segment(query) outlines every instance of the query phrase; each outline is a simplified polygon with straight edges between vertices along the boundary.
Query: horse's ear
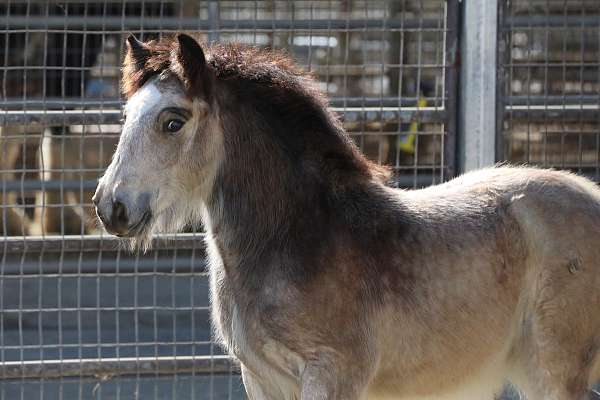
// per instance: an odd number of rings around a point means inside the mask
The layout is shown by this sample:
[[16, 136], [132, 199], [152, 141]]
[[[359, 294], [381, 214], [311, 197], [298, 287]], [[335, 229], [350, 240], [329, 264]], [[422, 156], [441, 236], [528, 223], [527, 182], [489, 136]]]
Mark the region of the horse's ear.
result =
[[126, 43], [127, 47], [126, 62], [128, 62], [137, 70], [143, 69], [146, 62], [150, 56], [150, 52], [144, 43], [138, 40], [135, 36], [131, 34], [127, 37]]
[[203, 50], [196, 40], [190, 36], [185, 34], [177, 34], [178, 45], [177, 54], [177, 60], [180, 67], [180, 74], [188, 90], [195, 91], [207, 91], [206, 83], [208, 82], [206, 74], [206, 59]]

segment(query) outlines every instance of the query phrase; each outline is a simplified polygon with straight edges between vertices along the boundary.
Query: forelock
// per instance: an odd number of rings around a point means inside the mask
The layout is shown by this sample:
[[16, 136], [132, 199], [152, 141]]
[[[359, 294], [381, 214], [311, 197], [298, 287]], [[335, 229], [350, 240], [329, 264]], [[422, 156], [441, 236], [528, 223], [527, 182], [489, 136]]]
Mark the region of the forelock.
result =
[[125, 57], [122, 70], [122, 74], [121, 89], [126, 98], [129, 98], [143, 86], [151, 78], [169, 70], [171, 63], [171, 54], [175, 45], [173, 39], [146, 42], [145, 46], [150, 53], [143, 66], [139, 68], [135, 61], [131, 58], [129, 52]]

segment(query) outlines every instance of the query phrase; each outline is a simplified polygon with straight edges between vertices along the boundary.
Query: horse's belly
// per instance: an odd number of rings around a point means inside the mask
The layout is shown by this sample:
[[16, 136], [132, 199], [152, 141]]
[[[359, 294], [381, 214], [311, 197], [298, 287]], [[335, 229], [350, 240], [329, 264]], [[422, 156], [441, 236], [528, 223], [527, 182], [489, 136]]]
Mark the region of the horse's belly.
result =
[[499, 392], [505, 382], [509, 366], [504, 361], [504, 354], [497, 354], [482, 365], [478, 366], [476, 373], [471, 373], [466, 376], [459, 376], [439, 371], [440, 375], [427, 377], [428, 383], [423, 379], [418, 379], [421, 383], [419, 388], [412, 385], [405, 386], [407, 382], [400, 382], [401, 378], [396, 382], [375, 382], [369, 389], [368, 400], [454, 400], [477, 399], [493, 399], [495, 394]]
[[[490, 297], [478, 296], [468, 303], [455, 308], [430, 304], [430, 307], [418, 308], [419, 312], [406, 313], [395, 321], [389, 317], [392, 310], [383, 313], [387, 322], [382, 324], [383, 329], [379, 329], [380, 359], [379, 370], [376, 374], [371, 391], [375, 399], [460, 399], [484, 399], [501, 386], [507, 375], [508, 355], [514, 341], [518, 339], [522, 310], [517, 297], [510, 299], [505, 295], [494, 294], [490, 288]], [[446, 306], [451, 300], [446, 298]], [[490, 301], [495, 297], [500, 300]]]

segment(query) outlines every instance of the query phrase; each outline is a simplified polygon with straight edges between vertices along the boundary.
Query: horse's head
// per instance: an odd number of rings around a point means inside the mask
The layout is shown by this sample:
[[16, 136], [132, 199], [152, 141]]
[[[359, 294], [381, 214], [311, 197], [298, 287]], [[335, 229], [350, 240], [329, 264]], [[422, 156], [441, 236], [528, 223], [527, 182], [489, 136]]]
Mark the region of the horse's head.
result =
[[132, 36], [127, 39], [127, 51], [123, 72], [123, 90], [128, 99], [124, 109], [125, 119], [120, 139], [112, 161], [99, 183], [93, 198], [97, 214], [107, 231], [121, 237], [129, 237], [146, 240], [155, 227], [162, 231], [181, 228], [193, 214], [190, 204], [191, 199], [203, 196], [216, 171], [222, 147], [210, 94], [210, 86], [215, 79], [207, 66], [202, 48], [190, 36], [180, 35], [168, 46], [152, 45], [139, 42]]
[[385, 179], [387, 173], [364, 158], [330, 110], [315, 81], [283, 53], [234, 44], [225, 45], [213, 44], [205, 53], [194, 39], [184, 34], [157, 42], [141, 43], [131, 36], [127, 42], [127, 54], [124, 61], [122, 88], [128, 100], [125, 109], [125, 123], [113, 160], [99, 184], [93, 199], [99, 218], [109, 232], [134, 239], [133, 245], [147, 244], [152, 231], [177, 231], [187, 224], [200, 221], [200, 211], [207, 228], [224, 221], [233, 226], [251, 226], [257, 231], [262, 223], [262, 233], [277, 232], [275, 225], [286, 223], [292, 210], [305, 216], [314, 210], [314, 198], [325, 207], [329, 198], [340, 194], [346, 186], [358, 180], [367, 181]]

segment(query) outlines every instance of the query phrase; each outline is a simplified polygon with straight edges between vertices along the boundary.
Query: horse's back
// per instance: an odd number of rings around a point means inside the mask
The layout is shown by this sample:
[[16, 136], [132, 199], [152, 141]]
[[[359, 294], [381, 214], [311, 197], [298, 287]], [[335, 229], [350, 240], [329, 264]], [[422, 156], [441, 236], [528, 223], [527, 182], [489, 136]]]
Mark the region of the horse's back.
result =
[[[534, 168], [499, 167], [485, 169], [466, 174], [444, 184], [419, 191], [419, 197], [426, 198], [433, 204], [445, 204], [450, 200], [453, 204], [447, 204], [448, 212], [463, 215], [487, 209], [487, 213], [499, 214], [503, 217], [514, 218], [518, 224], [531, 252], [563, 254], [567, 251], [595, 252], [600, 250], [600, 188], [593, 182], [585, 178], [568, 172]], [[549, 243], [554, 244], [550, 249]]]

